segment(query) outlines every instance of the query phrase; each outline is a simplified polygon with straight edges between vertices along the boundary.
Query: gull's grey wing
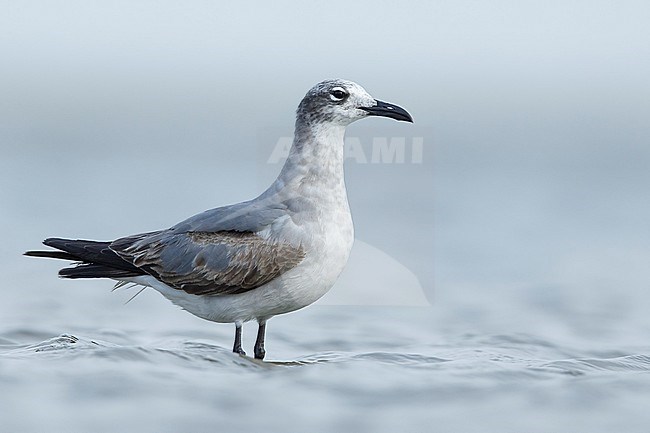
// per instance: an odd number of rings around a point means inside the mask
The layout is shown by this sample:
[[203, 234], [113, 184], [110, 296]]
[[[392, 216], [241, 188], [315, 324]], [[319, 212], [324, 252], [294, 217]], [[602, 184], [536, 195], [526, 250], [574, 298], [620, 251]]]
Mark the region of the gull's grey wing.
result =
[[262, 230], [278, 218], [287, 213], [287, 205], [279, 201], [273, 200], [273, 196], [266, 198], [260, 198], [245, 202], [213, 209], [200, 213], [181, 222], [172, 227], [171, 230], [178, 232], [211, 232], [226, 231], [249, 232], [257, 232]]
[[280, 276], [300, 263], [304, 257], [304, 252], [301, 248], [286, 243], [270, 242], [252, 232], [232, 231], [180, 231], [173, 228], [167, 231], [118, 239], [109, 246], [121, 257], [169, 286], [195, 295], [221, 295], [242, 293], [261, 286]]

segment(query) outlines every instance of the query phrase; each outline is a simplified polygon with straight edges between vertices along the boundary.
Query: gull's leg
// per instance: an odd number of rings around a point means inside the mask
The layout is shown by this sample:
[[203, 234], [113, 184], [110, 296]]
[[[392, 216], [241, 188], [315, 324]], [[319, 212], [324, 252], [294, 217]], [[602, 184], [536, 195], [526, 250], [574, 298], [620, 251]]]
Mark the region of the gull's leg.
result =
[[256, 359], [263, 359], [265, 355], [264, 340], [265, 342], [265, 333], [266, 321], [260, 321], [258, 330], [257, 337], [254, 348], [254, 355]]
[[233, 352], [237, 353], [241, 355], [246, 355], [245, 351], [242, 348], [241, 341], [242, 327], [242, 323], [240, 322], [236, 322], [235, 340], [234, 341]]

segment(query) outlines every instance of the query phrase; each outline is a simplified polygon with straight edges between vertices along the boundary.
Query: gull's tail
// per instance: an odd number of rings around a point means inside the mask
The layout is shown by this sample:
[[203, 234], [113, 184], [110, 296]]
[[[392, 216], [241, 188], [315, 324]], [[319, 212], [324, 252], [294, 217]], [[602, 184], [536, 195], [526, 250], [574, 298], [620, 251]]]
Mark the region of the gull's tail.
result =
[[23, 254], [32, 257], [53, 258], [77, 262], [76, 267], [64, 268], [59, 271], [59, 277], [72, 279], [85, 278], [103, 278], [122, 279], [146, 274], [143, 270], [124, 260], [109, 247], [112, 242], [103, 242], [84, 240], [75, 240], [55, 238], [50, 238], [43, 241], [45, 245], [57, 249], [48, 251], [28, 251]]

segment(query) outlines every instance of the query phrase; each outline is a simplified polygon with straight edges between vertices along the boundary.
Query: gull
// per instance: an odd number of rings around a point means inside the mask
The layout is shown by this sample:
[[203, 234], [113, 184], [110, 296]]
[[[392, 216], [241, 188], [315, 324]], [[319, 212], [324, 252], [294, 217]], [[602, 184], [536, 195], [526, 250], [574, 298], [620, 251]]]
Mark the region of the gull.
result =
[[277, 179], [259, 197], [240, 203], [211, 209], [191, 217], [167, 229], [123, 237], [111, 242], [49, 238], [42, 242], [55, 250], [26, 252], [25, 255], [74, 261], [76, 266], [61, 269], [58, 276], [71, 279], [107, 278], [117, 281], [116, 287], [130, 283], [155, 289], [173, 303], [196, 316], [214, 322], [235, 324], [234, 352], [242, 355], [242, 323], [254, 320], [259, 324], [253, 357], [264, 359], [266, 323], [271, 317], [301, 309], [321, 298], [333, 285], [347, 262], [353, 243], [354, 231], [344, 179], [344, 132], [349, 123], [371, 116], [381, 116], [403, 121], [413, 122], [409, 113], [399, 106], [375, 99], [361, 86], [351, 81], [335, 79], [321, 82], [310, 89], [300, 103], [296, 113], [294, 140], [287, 159]]

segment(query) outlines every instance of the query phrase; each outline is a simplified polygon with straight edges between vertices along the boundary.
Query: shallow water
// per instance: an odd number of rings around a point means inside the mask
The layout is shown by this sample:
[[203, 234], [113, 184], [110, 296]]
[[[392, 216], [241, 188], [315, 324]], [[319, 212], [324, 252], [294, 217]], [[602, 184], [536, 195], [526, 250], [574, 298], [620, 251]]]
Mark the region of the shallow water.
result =
[[[612, 337], [625, 330], [613, 328], [601, 338], [587, 339], [583, 336], [600, 328], [585, 324], [579, 337], [568, 334], [546, 338], [537, 325], [525, 324], [507, 333], [492, 333], [449, 319], [454, 316], [462, 318], [464, 313], [427, 308], [343, 307], [316, 307], [269, 321], [266, 361], [262, 362], [230, 353], [231, 326], [181, 319], [182, 327], [172, 330], [172, 324], [145, 324], [143, 313], [180, 315], [184, 313], [148, 297], [132, 305], [104, 313], [120, 321], [115, 328], [98, 329], [81, 323], [58, 327], [46, 326], [3, 327], [0, 337], [0, 377], [3, 431], [137, 431], [149, 432], [262, 430], [277, 431], [470, 431], [643, 431], [650, 421], [646, 408], [650, 389], [650, 348]], [[251, 349], [254, 325], [245, 327], [245, 349]], [[497, 319], [485, 326], [507, 327], [507, 321]]]

